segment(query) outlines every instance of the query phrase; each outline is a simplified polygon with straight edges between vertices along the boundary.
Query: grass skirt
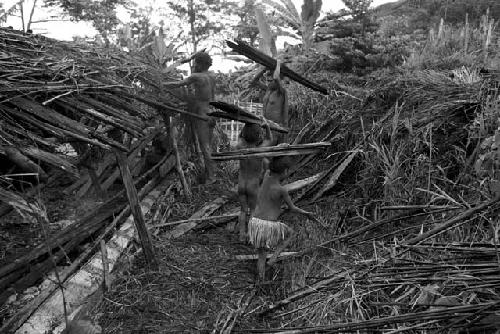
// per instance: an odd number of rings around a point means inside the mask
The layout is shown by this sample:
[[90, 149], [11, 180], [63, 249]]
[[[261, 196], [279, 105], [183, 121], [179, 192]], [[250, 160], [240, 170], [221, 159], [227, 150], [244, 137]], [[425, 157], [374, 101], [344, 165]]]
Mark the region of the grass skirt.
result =
[[289, 231], [289, 227], [285, 224], [281, 222], [277, 221], [270, 221], [252, 217], [249, 222], [248, 229], [248, 233], [251, 244], [256, 248], [273, 248], [286, 238]]

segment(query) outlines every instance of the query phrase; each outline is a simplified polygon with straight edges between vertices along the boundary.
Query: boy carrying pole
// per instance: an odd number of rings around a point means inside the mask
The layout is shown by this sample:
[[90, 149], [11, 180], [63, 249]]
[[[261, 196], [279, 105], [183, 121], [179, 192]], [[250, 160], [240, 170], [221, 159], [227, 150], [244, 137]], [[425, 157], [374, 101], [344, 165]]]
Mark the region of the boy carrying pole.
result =
[[[283, 77], [280, 73], [280, 63], [278, 60], [276, 67], [273, 73], [272, 81], [268, 84], [266, 92], [263, 99], [263, 111], [264, 117], [275, 122], [283, 127], [288, 128], [289, 119], [289, 115], [288, 111], [289, 107], [288, 102], [288, 95], [286, 90], [283, 86], [282, 81]], [[287, 142], [287, 135], [283, 133], [273, 132], [274, 138], [273, 145]]]
[[285, 178], [287, 171], [291, 164], [290, 158], [286, 156], [282, 156], [272, 158], [269, 165], [269, 169], [266, 173], [258, 193], [256, 207], [253, 216], [249, 221], [248, 232], [250, 243], [257, 249], [258, 255], [258, 260], [257, 267], [260, 281], [265, 279], [265, 268], [268, 249], [275, 248], [283, 242], [288, 243], [290, 238], [293, 237], [293, 230], [284, 223], [277, 220], [281, 213], [281, 206], [284, 201], [286, 203], [290, 211], [302, 214], [314, 221], [317, 221], [313, 213], [301, 209], [294, 205], [287, 190], [280, 182]]
[[[262, 158], [254, 158], [256, 159], [240, 160], [240, 164], [238, 184], [238, 196], [241, 207], [238, 224], [239, 236], [239, 240], [243, 243], [246, 239], [248, 219], [252, 216], [257, 200], [257, 195], [263, 171], [263, 163]], [[265, 119], [261, 118], [265, 131], [265, 137], [262, 139], [262, 130], [260, 125], [246, 123], [241, 131], [236, 148], [240, 149], [271, 146], [272, 142], [272, 136], [269, 124]]]

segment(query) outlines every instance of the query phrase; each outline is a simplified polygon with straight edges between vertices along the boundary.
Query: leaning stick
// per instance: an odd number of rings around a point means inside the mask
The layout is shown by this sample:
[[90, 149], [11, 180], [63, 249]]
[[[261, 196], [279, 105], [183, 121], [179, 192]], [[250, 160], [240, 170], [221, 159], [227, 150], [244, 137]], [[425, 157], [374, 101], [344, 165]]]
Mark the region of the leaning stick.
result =
[[285, 145], [265, 147], [251, 148], [225, 152], [213, 153], [211, 159], [220, 161], [229, 160], [240, 160], [266, 157], [289, 156], [311, 154], [330, 146], [330, 143], [326, 142], [320, 142], [318, 143], [313, 143], [297, 145]]
[[[236, 52], [266, 67], [271, 70], [276, 69], [277, 61], [271, 57], [252, 47], [246, 43], [237, 39], [235, 43], [231, 41], [226, 41], [227, 45]], [[328, 96], [328, 90], [325, 88], [317, 84], [312, 82], [295, 72], [290, 69], [284, 65], [281, 65], [281, 73], [286, 76], [295, 81], [307, 87], [320, 92]]]

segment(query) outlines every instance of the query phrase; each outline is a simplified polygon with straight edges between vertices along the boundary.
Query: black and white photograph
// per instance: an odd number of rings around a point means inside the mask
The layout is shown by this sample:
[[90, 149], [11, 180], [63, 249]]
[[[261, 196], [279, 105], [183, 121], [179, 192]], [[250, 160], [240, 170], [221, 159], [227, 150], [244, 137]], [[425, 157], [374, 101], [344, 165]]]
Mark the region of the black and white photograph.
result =
[[0, 0], [0, 334], [153, 334], [176, 333], [225, 334], [500, 334], [500, 0]]

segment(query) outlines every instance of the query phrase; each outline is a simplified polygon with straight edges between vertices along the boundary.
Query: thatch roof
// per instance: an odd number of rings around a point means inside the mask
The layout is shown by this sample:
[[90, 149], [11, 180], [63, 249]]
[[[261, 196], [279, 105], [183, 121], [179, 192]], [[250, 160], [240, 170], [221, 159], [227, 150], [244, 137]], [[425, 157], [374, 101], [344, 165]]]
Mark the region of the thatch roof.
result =
[[[171, 107], [177, 107], [180, 103], [174, 103], [169, 96], [160, 101], [159, 94], [160, 72], [138, 58], [124, 52], [107, 50], [91, 46], [58, 41], [37, 35], [30, 35], [10, 29], [0, 29], [0, 153], [4, 153], [7, 146], [21, 148], [24, 154], [60, 167], [60, 159], [54, 154], [56, 146], [64, 142], [78, 141], [106, 149], [114, 148], [124, 150], [128, 150], [116, 137], [117, 130], [136, 138], [143, 137], [144, 121], [154, 115], [154, 109], [165, 112]], [[150, 109], [147, 105], [155, 107]]]

